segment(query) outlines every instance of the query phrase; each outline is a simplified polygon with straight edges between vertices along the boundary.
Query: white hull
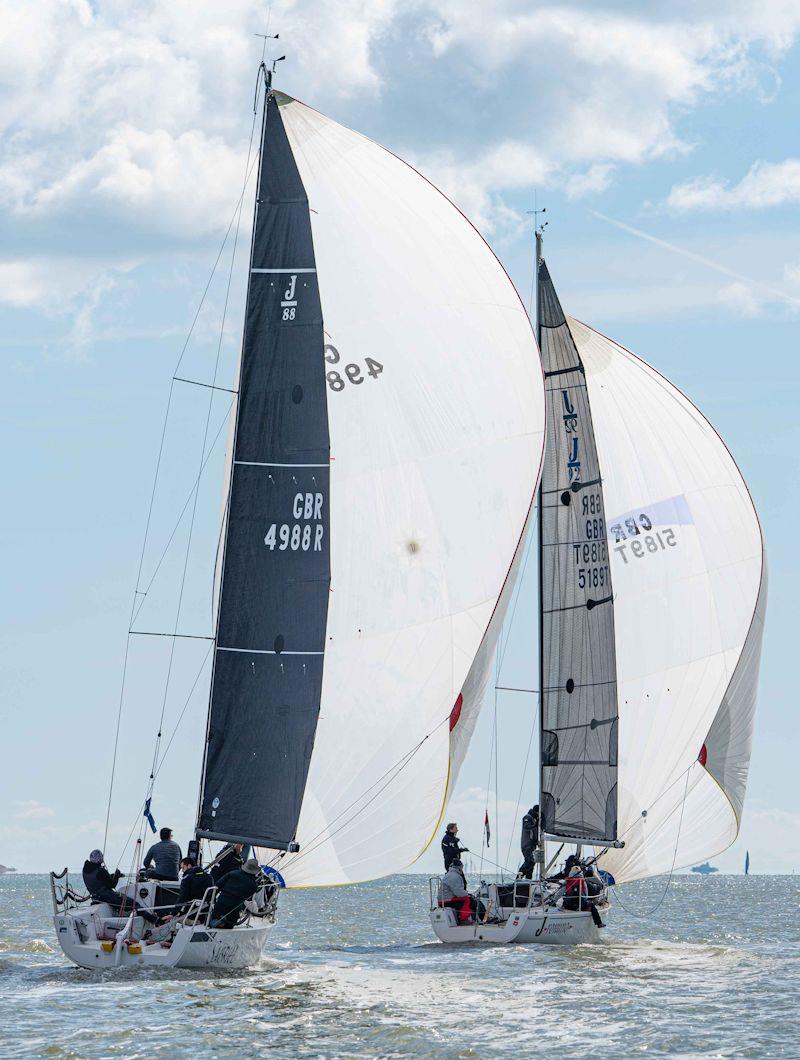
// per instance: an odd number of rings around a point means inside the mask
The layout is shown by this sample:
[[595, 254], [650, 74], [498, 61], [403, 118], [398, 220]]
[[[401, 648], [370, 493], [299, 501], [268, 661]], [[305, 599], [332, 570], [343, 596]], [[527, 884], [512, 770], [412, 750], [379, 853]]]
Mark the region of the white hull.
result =
[[[431, 923], [438, 938], [445, 943], [491, 942], [498, 943], [535, 943], [553, 945], [574, 945], [598, 942], [602, 932], [595, 924], [589, 912], [571, 912], [557, 909], [526, 908], [510, 911], [508, 919], [498, 924], [479, 924], [458, 925], [453, 910], [435, 908], [430, 913]], [[607, 910], [603, 910], [603, 921], [607, 918]]]
[[63, 952], [74, 963], [85, 968], [106, 969], [139, 967], [225, 969], [243, 969], [258, 964], [265, 940], [274, 923], [260, 919], [255, 926], [245, 925], [231, 929], [211, 928], [201, 925], [179, 927], [167, 947], [159, 941], [124, 941], [131, 933], [124, 927], [120, 928], [115, 939], [98, 940], [93, 925], [97, 916], [108, 915], [108, 907], [92, 905], [83, 909], [59, 913], [54, 918], [56, 933]]
[[[610, 909], [605, 891], [599, 892], [591, 899], [594, 910], [563, 908], [563, 889], [558, 883], [516, 880], [510, 893], [508, 886], [482, 883], [477, 895], [483, 907], [488, 908], [495, 923], [475, 923], [459, 924], [455, 909], [440, 905], [441, 883], [440, 877], [432, 877], [429, 882], [431, 900], [430, 913], [431, 924], [436, 935], [443, 943], [455, 944], [489, 942], [501, 944], [514, 943], [530, 943], [552, 945], [580, 945], [599, 941]], [[598, 927], [594, 919], [598, 914], [603, 927]]]

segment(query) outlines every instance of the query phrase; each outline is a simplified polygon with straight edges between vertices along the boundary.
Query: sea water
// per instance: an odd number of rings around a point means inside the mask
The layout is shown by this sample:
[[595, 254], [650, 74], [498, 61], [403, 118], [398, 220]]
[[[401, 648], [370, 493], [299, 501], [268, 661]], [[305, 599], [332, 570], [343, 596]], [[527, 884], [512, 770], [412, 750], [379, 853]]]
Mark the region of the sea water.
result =
[[198, 1057], [495, 1057], [617, 1058], [647, 1056], [692, 1057], [800, 1057], [800, 880], [794, 877], [675, 876], [665, 895], [665, 877], [617, 888], [608, 925], [597, 945], [568, 948], [527, 945], [442, 946], [429, 929], [427, 878], [410, 875], [352, 887], [282, 893], [278, 920], [258, 969], [241, 972], [158, 971], [90, 972], [73, 967], [61, 953], [54, 935], [47, 876], [21, 875], [0, 877], [0, 1054], [4, 1057], [143, 1057], [192, 1055]]

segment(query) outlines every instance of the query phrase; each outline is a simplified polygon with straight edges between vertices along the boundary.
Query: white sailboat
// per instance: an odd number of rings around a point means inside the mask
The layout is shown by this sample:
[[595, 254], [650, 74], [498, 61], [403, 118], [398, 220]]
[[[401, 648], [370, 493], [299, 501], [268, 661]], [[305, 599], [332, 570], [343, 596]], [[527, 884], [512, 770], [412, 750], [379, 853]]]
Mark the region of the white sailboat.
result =
[[[274, 89], [267, 74], [246, 314], [224, 521], [207, 735], [196, 829], [197, 842], [247, 843], [277, 868], [287, 887], [327, 886], [381, 877], [412, 864], [436, 833], [480, 707], [534, 504], [544, 444], [544, 389], [533, 330], [516, 291], [487, 244], [467, 220], [429, 181], [387, 150]], [[257, 961], [275, 914], [274, 901], [260, 910], [244, 909], [238, 926], [221, 929], [213, 919], [213, 896], [152, 934], [130, 906], [120, 912], [82, 897], [68, 877], [52, 875], [56, 934], [67, 957], [83, 967], [160, 966], [245, 967]], [[122, 890], [148, 907], [157, 903], [155, 885], [132, 876]]]
[[[483, 897], [501, 922], [461, 924], [433, 890], [431, 918], [437, 937], [450, 943], [479, 940], [572, 943], [598, 938], [597, 917], [587, 910], [565, 910], [562, 883], [547, 879], [551, 843], [590, 848], [600, 869], [618, 883], [654, 876], [715, 856], [730, 846], [738, 833], [748, 771], [767, 590], [766, 565], [760, 525], [747, 487], [726, 445], [699, 411], [677, 388], [640, 358], [590, 327], [564, 314], [541, 254], [541, 233], [537, 235], [539, 340], [545, 373], [548, 423], [545, 461], [539, 496], [540, 724], [540, 797], [542, 836], [535, 882], [483, 888]], [[592, 902], [606, 919], [609, 899], [605, 888]]]

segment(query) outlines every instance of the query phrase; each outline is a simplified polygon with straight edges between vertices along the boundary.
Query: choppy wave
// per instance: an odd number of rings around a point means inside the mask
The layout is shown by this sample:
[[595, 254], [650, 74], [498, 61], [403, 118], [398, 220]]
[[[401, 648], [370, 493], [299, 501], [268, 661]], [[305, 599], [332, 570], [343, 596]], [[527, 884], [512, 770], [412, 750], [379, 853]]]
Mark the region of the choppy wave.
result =
[[304, 1057], [482, 1057], [537, 1053], [575, 1058], [659, 1056], [797, 1057], [795, 1000], [800, 984], [800, 931], [796, 916], [800, 887], [793, 878], [678, 877], [654, 917], [637, 916], [663, 888], [663, 880], [626, 886], [600, 945], [560, 949], [534, 946], [445, 947], [432, 938], [427, 919], [427, 885], [423, 877], [397, 877], [355, 888], [283, 894], [278, 925], [259, 968], [241, 973], [159, 969], [94, 972], [71, 967], [48, 932], [51, 924], [47, 879], [27, 877], [23, 885], [4, 879], [0, 907], [0, 1038], [2, 1055], [73, 1057], [180, 1055]]

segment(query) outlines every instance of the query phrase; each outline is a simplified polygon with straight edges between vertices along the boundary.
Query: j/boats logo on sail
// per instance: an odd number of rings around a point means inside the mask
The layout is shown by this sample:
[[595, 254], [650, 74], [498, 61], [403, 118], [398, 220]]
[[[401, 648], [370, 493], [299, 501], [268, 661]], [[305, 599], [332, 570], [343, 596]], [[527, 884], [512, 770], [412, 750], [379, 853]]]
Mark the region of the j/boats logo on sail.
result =
[[297, 274], [291, 274], [289, 287], [285, 290], [283, 300], [281, 301], [282, 317], [283, 322], [295, 319], [297, 305], [296, 288]]
[[294, 495], [292, 506], [292, 515], [295, 521], [291, 523], [271, 524], [264, 539], [264, 544], [271, 550], [285, 551], [289, 549], [293, 551], [322, 551], [322, 543], [325, 529], [321, 521], [324, 498], [322, 492], [300, 492]]

